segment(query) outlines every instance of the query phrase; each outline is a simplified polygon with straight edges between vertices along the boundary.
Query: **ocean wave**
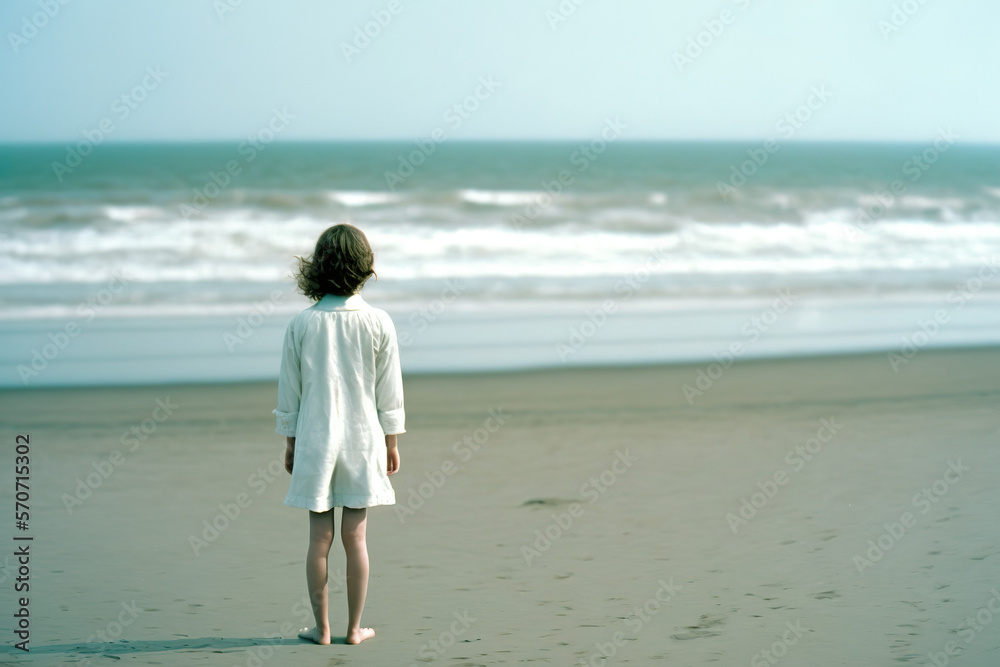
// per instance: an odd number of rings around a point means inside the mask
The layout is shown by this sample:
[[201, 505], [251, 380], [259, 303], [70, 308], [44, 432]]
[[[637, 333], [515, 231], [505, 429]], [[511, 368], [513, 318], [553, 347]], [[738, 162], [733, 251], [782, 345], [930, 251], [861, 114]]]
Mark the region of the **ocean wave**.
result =
[[540, 201], [542, 197], [550, 196], [545, 191], [511, 191], [464, 189], [458, 191], [458, 197], [463, 201], [477, 205], [505, 207], [518, 206], [525, 206]]
[[334, 202], [350, 207], [358, 207], [369, 206], [393, 203], [399, 200], [400, 196], [394, 193], [382, 192], [352, 191], [330, 191], [327, 196]]
[[0, 221], [9, 222], [13, 222], [27, 218], [30, 212], [29, 208], [23, 207], [12, 207], [5, 210], [0, 208]]
[[815, 190], [762, 188], [736, 192], [727, 202], [712, 188], [670, 193], [658, 190], [632, 191], [573, 191], [569, 188], [553, 195], [541, 190], [468, 189], [386, 192], [371, 190], [310, 190], [230, 188], [211, 198], [200, 198], [190, 190], [127, 195], [120, 192], [98, 198], [71, 194], [35, 193], [0, 206], [0, 221], [12, 229], [51, 227], [60, 229], [125, 224], [152, 219], [169, 226], [181, 218], [212, 223], [238, 218], [249, 221], [273, 221], [301, 215], [330, 221], [351, 220], [361, 224], [393, 223], [401, 220], [432, 226], [458, 223], [477, 228], [508, 220], [515, 215], [531, 215], [531, 222], [542, 225], [569, 222], [594, 227], [650, 229], [661, 223], [666, 228], [685, 220], [722, 224], [749, 221], [760, 223], [807, 223], [813, 220], [835, 217], [847, 221], [866, 213], [877, 218], [920, 219], [936, 222], [1000, 220], [1000, 204], [985, 192], [968, 197], [912, 193], [886, 200], [878, 192], [844, 188]]
[[[1000, 222], [933, 223], [923, 220], [881, 220], [862, 228], [841, 214], [814, 217], [807, 223], [708, 223], [682, 219], [671, 225], [642, 224], [629, 227], [604, 219], [599, 229], [568, 221], [558, 225], [515, 227], [503, 222], [480, 226], [438, 227], [390, 221], [365, 228], [378, 257], [379, 274], [403, 278], [460, 276], [518, 276], [563, 277], [626, 274], [655, 249], [665, 249], [670, 257], [654, 272], [696, 276], [703, 274], [783, 274], [789, 277], [827, 272], [848, 273], [911, 271], [922, 268], [965, 270], [979, 258], [1000, 254]], [[162, 221], [141, 219], [107, 228], [17, 230], [0, 243], [1, 284], [85, 282], [110, 267], [125, 267], [142, 282], [173, 281], [193, 284], [203, 280], [276, 280], [289, 273], [293, 255], [308, 254], [329, 220], [307, 216], [284, 219], [248, 221], [237, 217], [207, 223], [197, 220]]]
[[157, 207], [143, 206], [105, 206], [100, 208], [101, 213], [109, 220], [117, 222], [131, 222], [141, 219], [153, 219], [166, 217], [163, 209]]
[[[601, 293], [611, 281], [644, 272], [643, 294], [753, 294], [783, 285], [859, 291], [942, 288], [962, 282], [1000, 252], [1000, 205], [990, 187], [978, 184], [963, 195], [947, 189], [909, 191], [863, 222], [858, 211], [881, 202], [867, 186], [778, 187], [749, 185], [724, 202], [713, 185], [674, 186], [672, 180], [650, 181], [639, 187], [621, 181], [588, 188], [582, 181], [554, 195], [532, 188], [459, 187], [455, 183], [388, 193], [373, 187], [229, 187], [189, 217], [182, 208], [192, 201], [192, 190], [31, 191], [0, 199], [0, 284], [6, 290], [95, 284], [112, 269], [125, 271], [141, 289], [133, 290], [138, 303], [163, 303], [167, 292], [145, 287], [170, 285], [185, 303], [220, 302], [225, 298], [205, 289], [213, 281], [263, 286], [289, 280], [296, 256], [310, 253], [319, 234], [331, 224], [346, 220], [362, 227], [374, 246], [380, 289], [422, 297], [439, 293], [442, 280], [457, 277], [468, 281], [474, 294], [524, 298]], [[1000, 277], [983, 286], [986, 291], [1000, 289]], [[663, 251], [663, 261], [649, 262], [655, 248]], [[13, 302], [0, 299], [0, 312]]]

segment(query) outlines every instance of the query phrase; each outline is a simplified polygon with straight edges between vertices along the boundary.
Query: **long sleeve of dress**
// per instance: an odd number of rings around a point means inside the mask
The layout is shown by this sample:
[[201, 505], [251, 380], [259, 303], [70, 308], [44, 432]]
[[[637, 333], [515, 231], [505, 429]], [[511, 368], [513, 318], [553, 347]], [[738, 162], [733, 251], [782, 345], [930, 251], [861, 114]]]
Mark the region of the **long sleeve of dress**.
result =
[[292, 437], [296, 436], [296, 428], [301, 396], [301, 385], [300, 350], [298, 338], [295, 334], [295, 320], [293, 319], [287, 327], [284, 339], [278, 385], [278, 408], [272, 411], [276, 416], [276, 433]]
[[391, 319], [386, 316], [381, 318], [383, 324], [375, 361], [376, 371], [375, 396], [378, 419], [385, 435], [400, 434], [405, 432], [405, 419], [401, 370], [396, 332]]

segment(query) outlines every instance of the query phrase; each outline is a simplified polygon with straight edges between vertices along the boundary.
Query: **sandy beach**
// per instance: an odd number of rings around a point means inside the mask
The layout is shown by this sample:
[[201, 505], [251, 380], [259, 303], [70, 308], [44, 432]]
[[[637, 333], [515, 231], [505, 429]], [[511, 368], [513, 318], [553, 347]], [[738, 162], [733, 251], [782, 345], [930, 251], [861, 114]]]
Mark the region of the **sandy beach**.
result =
[[[1000, 126], [993, 115], [1000, 89], [973, 73], [1000, 59], [1000, 3], [860, 2], [551, 2], [168, 2], [12, 0], [0, 4], [8, 45], [0, 119], [0, 516], [0, 666], [391, 667], [797, 667], [1000, 667]], [[284, 499], [305, 508], [378, 503], [364, 515], [371, 574], [359, 622], [364, 557], [360, 512], [337, 510], [329, 566], [329, 624], [314, 621], [306, 572], [319, 607], [327, 524]], [[299, 434], [293, 477], [284, 469], [288, 432]]]
[[[1000, 665], [1000, 568], [996, 517], [1000, 512], [1000, 349], [923, 351], [894, 372], [884, 354], [739, 362], [725, 370], [699, 365], [568, 369], [494, 374], [406, 376], [407, 434], [400, 437], [401, 472], [393, 478], [398, 505], [369, 511], [372, 576], [364, 619], [378, 634], [363, 646], [315, 646], [293, 638], [310, 620], [305, 601], [306, 512], [282, 505], [288, 479], [280, 467], [283, 439], [272, 432], [276, 383], [4, 391], [0, 396], [8, 462], [16, 433], [30, 433], [31, 496], [30, 545], [30, 654], [15, 650], [10, 632], [0, 661], [6, 664], [297, 665], [509, 664], [842, 665], [951, 664], [971, 667]], [[346, 617], [342, 551], [337, 543], [331, 559], [331, 622], [341, 636]], [[16, 557], [8, 554], [1, 577], [8, 592], [17, 573]], [[3, 507], [14, 509], [13, 474], [2, 491]], [[5, 591], [2, 611], [9, 620], [17, 609]], [[698, 387], [699, 370], [718, 377]]]

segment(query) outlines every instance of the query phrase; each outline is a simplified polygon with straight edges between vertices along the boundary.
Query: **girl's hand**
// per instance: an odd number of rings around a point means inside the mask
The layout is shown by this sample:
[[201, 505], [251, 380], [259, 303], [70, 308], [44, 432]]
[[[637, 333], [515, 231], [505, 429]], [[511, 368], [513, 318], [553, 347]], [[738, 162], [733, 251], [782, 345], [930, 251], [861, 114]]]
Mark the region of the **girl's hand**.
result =
[[285, 467], [286, 471], [291, 474], [293, 470], [295, 440], [294, 437], [286, 437]]
[[387, 449], [387, 475], [392, 475], [399, 471], [400, 463], [400, 459], [397, 447], [393, 446]]
[[400, 464], [400, 460], [397, 445], [397, 436], [395, 434], [385, 436], [385, 442], [387, 449], [387, 475], [395, 474], [399, 470]]

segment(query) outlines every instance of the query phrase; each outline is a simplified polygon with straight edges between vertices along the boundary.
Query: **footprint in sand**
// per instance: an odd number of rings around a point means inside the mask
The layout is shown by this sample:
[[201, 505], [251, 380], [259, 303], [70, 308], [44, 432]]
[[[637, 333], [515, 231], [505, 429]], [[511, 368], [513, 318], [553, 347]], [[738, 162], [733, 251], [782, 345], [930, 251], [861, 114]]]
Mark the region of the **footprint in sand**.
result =
[[673, 639], [680, 640], [686, 640], [714, 636], [719, 636], [721, 628], [715, 627], [723, 624], [725, 617], [721, 615], [706, 614], [699, 617], [697, 625], [691, 626], [686, 626], [684, 629], [688, 631], [669, 636]]
[[840, 594], [835, 591], [830, 590], [818, 593], [811, 595], [816, 599], [835, 599], [840, 597]]
[[577, 501], [571, 499], [555, 498], [537, 498], [528, 500], [522, 503], [522, 506], [534, 506], [538, 508], [566, 505]]

